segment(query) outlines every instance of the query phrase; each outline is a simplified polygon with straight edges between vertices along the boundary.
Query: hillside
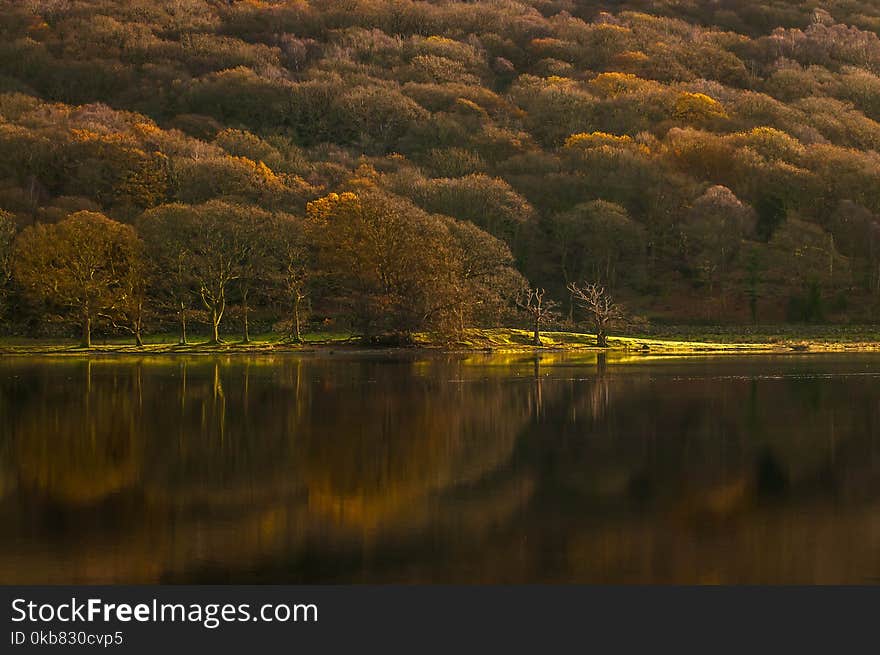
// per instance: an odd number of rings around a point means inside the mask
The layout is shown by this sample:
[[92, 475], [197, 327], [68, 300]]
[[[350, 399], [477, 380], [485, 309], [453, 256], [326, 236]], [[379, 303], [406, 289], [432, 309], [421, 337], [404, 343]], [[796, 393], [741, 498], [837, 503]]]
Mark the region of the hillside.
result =
[[[566, 0], [443, 2], [332, 0], [1, 0], [0, 15], [0, 300], [6, 332], [48, 334], [85, 317], [101, 329], [158, 330], [187, 320], [242, 327], [249, 319], [269, 328], [286, 319], [377, 331], [514, 322], [508, 296], [525, 280], [559, 300], [562, 317], [578, 318], [565, 289], [568, 282], [600, 281], [633, 312], [656, 322], [871, 322], [880, 318], [880, 8], [868, 1], [597, 2]], [[59, 293], [58, 282], [45, 279], [62, 258], [45, 247], [62, 239], [89, 244], [108, 231], [106, 219], [119, 227], [101, 255], [108, 261], [123, 251], [140, 254], [146, 266], [113, 267], [105, 279], [115, 298]], [[211, 290], [211, 275], [183, 271], [214, 259], [216, 242], [200, 247], [182, 241], [213, 232], [239, 245], [247, 228], [261, 235], [232, 257], [239, 268]], [[80, 218], [74, 229], [59, 228], [70, 214]]]

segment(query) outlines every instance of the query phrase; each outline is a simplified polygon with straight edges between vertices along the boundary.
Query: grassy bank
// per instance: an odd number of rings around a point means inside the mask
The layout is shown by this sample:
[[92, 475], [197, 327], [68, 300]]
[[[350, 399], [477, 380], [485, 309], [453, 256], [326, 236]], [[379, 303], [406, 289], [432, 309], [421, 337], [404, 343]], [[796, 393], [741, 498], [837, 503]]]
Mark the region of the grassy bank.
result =
[[143, 347], [136, 347], [130, 338], [118, 337], [94, 340], [91, 348], [82, 348], [75, 339], [38, 339], [15, 337], [0, 338], [0, 354], [83, 354], [87, 353], [106, 354], [131, 354], [135, 353], [154, 354], [190, 354], [259, 353], [263, 352], [306, 351], [322, 348], [343, 347], [357, 347], [357, 341], [350, 334], [336, 333], [305, 334], [301, 343], [292, 342], [286, 335], [274, 334], [255, 335], [248, 343], [244, 343], [237, 337], [229, 337], [221, 344], [212, 344], [204, 337], [195, 337], [186, 345], [179, 345], [176, 335], [153, 335], [145, 337]]
[[[702, 327], [665, 327], [653, 329], [651, 335], [609, 336], [609, 350], [619, 351], [679, 354], [771, 352], [880, 352], [880, 329], [871, 326], [857, 327], [818, 326], [798, 327], [791, 326], [754, 328]], [[135, 354], [212, 354], [300, 352], [334, 350], [356, 350], [388, 348], [387, 344], [364, 341], [348, 333], [315, 333], [305, 335], [303, 343], [293, 343], [280, 334], [260, 334], [247, 344], [233, 338], [221, 344], [210, 344], [202, 338], [182, 347], [173, 335], [159, 335], [147, 338], [143, 347], [137, 348], [128, 339], [116, 338], [96, 341], [90, 349], [83, 349], [74, 340], [11, 338], [0, 339], [0, 354]], [[531, 333], [525, 330], [508, 328], [470, 329], [458, 338], [447, 338], [424, 333], [414, 335], [411, 347], [436, 350], [467, 351], [527, 352], [536, 349], [531, 342]], [[596, 350], [594, 334], [549, 331], [541, 333], [543, 350]]]
[[[811, 327], [803, 331], [788, 327], [778, 330], [770, 328], [751, 329], [739, 333], [727, 328], [697, 328], [688, 326], [680, 328], [668, 327], [649, 335], [609, 336], [607, 350], [679, 354], [757, 352], [865, 352], [880, 351], [880, 331], [872, 326], [863, 328]], [[447, 344], [447, 348], [507, 350], [532, 349], [530, 332], [523, 330], [498, 328], [494, 329], [468, 330], [463, 339]], [[596, 350], [594, 335], [568, 332], [541, 332], [543, 348], [565, 350]], [[429, 337], [424, 336], [424, 345], [432, 345]]]

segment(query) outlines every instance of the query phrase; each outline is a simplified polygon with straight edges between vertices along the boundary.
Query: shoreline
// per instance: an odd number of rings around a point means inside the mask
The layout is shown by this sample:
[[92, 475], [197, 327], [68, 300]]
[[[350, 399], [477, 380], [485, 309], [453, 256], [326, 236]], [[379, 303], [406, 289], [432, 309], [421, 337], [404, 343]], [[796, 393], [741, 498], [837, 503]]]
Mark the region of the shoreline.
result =
[[257, 338], [248, 343], [232, 340], [219, 344], [211, 344], [205, 341], [182, 345], [167, 341], [168, 335], [158, 335], [163, 342], [146, 343], [140, 347], [118, 340], [95, 344], [90, 348], [84, 348], [72, 341], [47, 340], [23, 338], [0, 340], [0, 356], [63, 356], [166, 355], [171, 356], [212, 355], [327, 354], [372, 354], [413, 352], [511, 354], [541, 352], [622, 353], [636, 355], [709, 355], [827, 353], [865, 353], [880, 352], [880, 338], [873, 340], [868, 335], [855, 339], [771, 337], [746, 341], [715, 341], [699, 339], [650, 336], [609, 336], [607, 349], [596, 347], [594, 335], [587, 333], [557, 332], [541, 332], [542, 343], [540, 347], [532, 345], [530, 333], [525, 330], [502, 328], [467, 330], [461, 339], [448, 341], [425, 334], [414, 334], [411, 343], [396, 345], [362, 342], [348, 335], [321, 339], [314, 335], [299, 345], [276, 337]]

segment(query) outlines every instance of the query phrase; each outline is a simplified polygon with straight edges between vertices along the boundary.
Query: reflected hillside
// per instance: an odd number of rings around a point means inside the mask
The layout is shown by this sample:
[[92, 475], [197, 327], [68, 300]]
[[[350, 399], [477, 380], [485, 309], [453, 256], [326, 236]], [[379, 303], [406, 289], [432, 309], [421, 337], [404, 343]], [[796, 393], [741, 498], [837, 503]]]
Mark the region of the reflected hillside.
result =
[[[482, 484], [510, 460], [517, 438], [534, 408], [534, 384], [510, 385], [500, 376], [471, 375], [467, 362], [344, 360], [273, 357], [249, 360], [184, 359], [65, 361], [35, 369], [24, 364], [3, 379], [3, 480], [6, 496], [0, 507], [15, 527], [2, 543], [9, 569], [0, 573], [3, 580], [154, 580], [183, 574], [194, 567], [248, 567], [267, 558], [296, 557], [319, 544], [334, 550], [357, 552], [359, 545], [414, 538], [431, 527], [454, 520], [476, 532], [498, 513], [506, 515], [527, 500], [528, 476], [508, 473]], [[464, 513], [449, 507], [448, 493], [484, 484]], [[96, 552], [108, 562], [100, 572], [90, 572]], [[56, 531], [60, 516], [67, 528]]]
[[875, 511], [880, 501], [880, 357], [787, 357], [605, 360], [594, 355], [314, 356], [21, 360], [0, 361], [0, 517], [6, 529], [0, 539], [0, 582], [865, 582], [880, 578], [880, 534]]

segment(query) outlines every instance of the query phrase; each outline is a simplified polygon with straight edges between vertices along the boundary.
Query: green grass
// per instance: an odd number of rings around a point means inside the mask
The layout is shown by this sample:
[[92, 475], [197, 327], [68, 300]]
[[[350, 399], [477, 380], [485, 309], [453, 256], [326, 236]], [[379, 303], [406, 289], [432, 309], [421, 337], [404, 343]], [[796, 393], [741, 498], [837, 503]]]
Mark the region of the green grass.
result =
[[[666, 326], [652, 329], [648, 335], [609, 336], [608, 349], [612, 351], [681, 354], [755, 352], [857, 352], [880, 351], [880, 329], [873, 326], [817, 326], [723, 327]], [[249, 343], [242, 343], [239, 337], [230, 337], [222, 344], [209, 344], [205, 337], [196, 337], [189, 345], [179, 346], [175, 335], [153, 335], [146, 338], [143, 348], [137, 348], [129, 338], [96, 339], [89, 350], [81, 349], [76, 340], [52, 339], [0, 338], [0, 354], [80, 354], [84, 353], [157, 354], [265, 353], [327, 349], [361, 349], [365, 346], [354, 336], [348, 333], [311, 333], [304, 335], [303, 343], [291, 343], [284, 334], [269, 333], [254, 335]], [[453, 351], [529, 352], [534, 349], [531, 331], [515, 328], [467, 329], [458, 337], [446, 337], [425, 333], [413, 334], [413, 346], [420, 348]], [[597, 351], [596, 340], [593, 334], [558, 331], [541, 332], [542, 350]]]
[[[736, 328], [686, 327], [680, 328], [667, 327], [648, 335], [608, 336], [608, 349], [615, 351], [677, 353], [787, 352], [808, 351], [823, 352], [846, 351], [869, 351], [880, 350], [880, 330], [873, 326], [858, 327], [810, 326], [805, 329], [795, 326], [747, 328], [736, 333]], [[416, 335], [416, 341], [422, 345], [452, 349], [481, 349], [503, 351], [526, 350], [534, 349], [531, 332], [527, 330], [504, 328], [466, 330], [462, 337], [440, 342], [426, 334]], [[594, 334], [541, 331], [542, 347], [546, 349], [569, 350], [597, 350]]]
[[[468, 329], [461, 338], [454, 338], [446, 342], [437, 342], [430, 335], [424, 334], [415, 335], [418, 344], [428, 347], [444, 347], [450, 349], [479, 349], [503, 351], [528, 350], [536, 349], [532, 342], [532, 332], [527, 330], [506, 328], [493, 328], [491, 329]], [[728, 343], [675, 340], [636, 336], [608, 336], [608, 350], [643, 351], [693, 351], [766, 350], [775, 347], [769, 344], [755, 343]], [[598, 350], [595, 335], [586, 333], [541, 331], [542, 348], [557, 350]]]
[[0, 338], [0, 354], [34, 354], [49, 353], [54, 354], [75, 353], [144, 353], [157, 354], [161, 353], [176, 354], [199, 353], [251, 353], [308, 350], [334, 344], [345, 345], [353, 336], [346, 333], [304, 333], [302, 343], [293, 343], [286, 335], [274, 333], [252, 335], [250, 343], [243, 343], [239, 336], [228, 336], [219, 344], [210, 344], [205, 336], [193, 336], [187, 345], [179, 346], [177, 335], [167, 334], [145, 336], [143, 348], [135, 346], [131, 337], [94, 338], [91, 349], [82, 348], [77, 339], [6, 337]]

